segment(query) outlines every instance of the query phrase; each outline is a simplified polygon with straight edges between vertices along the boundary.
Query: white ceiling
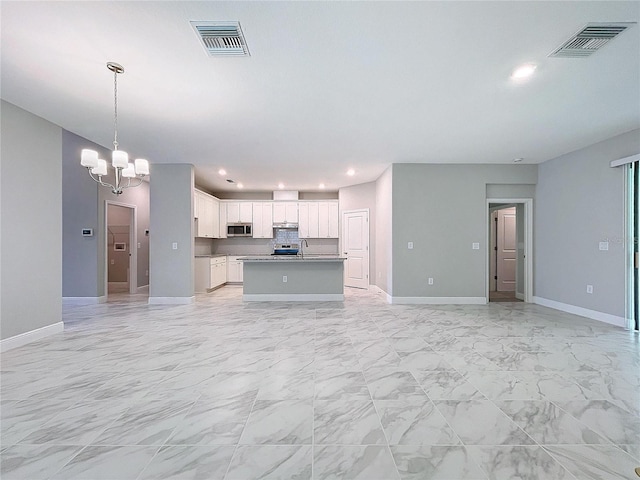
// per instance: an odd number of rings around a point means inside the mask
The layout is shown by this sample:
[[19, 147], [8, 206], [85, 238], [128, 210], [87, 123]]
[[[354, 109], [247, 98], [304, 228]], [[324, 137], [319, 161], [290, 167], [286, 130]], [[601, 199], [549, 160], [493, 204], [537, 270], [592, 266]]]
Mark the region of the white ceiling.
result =
[[[120, 62], [127, 72], [118, 78], [120, 148], [154, 163], [193, 163], [196, 167], [196, 183], [213, 191], [236, 189], [216, 173], [222, 167], [248, 191], [274, 190], [280, 181], [289, 189], [314, 192], [323, 181], [329, 190], [374, 180], [389, 164], [399, 162], [454, 163], [511, 163], [515, 157], [525, 157], [523, 163], [538, 163], [640, 126], [640, 28], [636, 24], [588, 59], [549, 59], [548, 55], [588, 22], [639, 22], [640, 2], [437, 1], [419, 2], [213, 2], [107, 2], [1, 2], [1, 90], [2, 98], [108, 148], [113, 140], [113, 75], [105, 68], [108, 61]], [[240, 20], [250, 51], [251, 57], [207, 57], [191, 26], [190, 20]], [[517, 85], [508, 78], [515, 67], [528, 61], [538, 65], [535, 76]], [[349, 167], [357, 171], [353, 178], [344, 174]]]

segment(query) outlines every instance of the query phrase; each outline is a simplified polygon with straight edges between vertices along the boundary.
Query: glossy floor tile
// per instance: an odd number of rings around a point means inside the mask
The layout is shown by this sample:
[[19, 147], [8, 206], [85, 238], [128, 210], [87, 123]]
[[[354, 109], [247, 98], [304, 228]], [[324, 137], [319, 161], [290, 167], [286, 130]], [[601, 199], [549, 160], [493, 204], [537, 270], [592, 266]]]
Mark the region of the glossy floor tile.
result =
[[389, 305], [374, 291], [347, 290], [345, 302], [273, 303], [242, 303], [240, 287], [225, 287], [210, 294], [198, 295], [194, 304], [169, 306], [148, 305], [144, 296], [113, 295], [107, 304], [64, 308], [64, 332], [0, 355], [0, 477], [10, 479], [115, 479], [119, 480], [184, 479], [253, 480], [257, 479], [474, 480], [505, 479], [574, 480], [629, 479], [640, 462], [640, 347], [638, 335], [606, 324], [526, 303], [455, 306]]

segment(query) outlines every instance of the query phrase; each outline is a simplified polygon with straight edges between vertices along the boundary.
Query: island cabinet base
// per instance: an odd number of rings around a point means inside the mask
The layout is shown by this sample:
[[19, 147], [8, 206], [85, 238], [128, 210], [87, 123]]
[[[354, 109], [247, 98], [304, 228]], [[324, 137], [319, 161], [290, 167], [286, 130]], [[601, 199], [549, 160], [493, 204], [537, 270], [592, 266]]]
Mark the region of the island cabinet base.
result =
[[343, 261], [294, 261], [244, 261], [243, 268], [244, 283], [243, 288], [243, 301], [344, 301], [344, 291], [343, 276], [344, 272]]

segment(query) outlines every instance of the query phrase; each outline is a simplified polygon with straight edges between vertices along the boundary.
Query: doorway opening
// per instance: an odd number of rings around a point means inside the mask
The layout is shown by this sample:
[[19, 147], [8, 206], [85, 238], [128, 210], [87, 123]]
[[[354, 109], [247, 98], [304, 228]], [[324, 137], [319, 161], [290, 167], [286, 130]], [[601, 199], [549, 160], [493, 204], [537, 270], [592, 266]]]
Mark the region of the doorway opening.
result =
[[488, 302], [532, 302], [532, 296], [532, 199], [489, 199], [487, 204], [488, 222], [488, 235], [486, 297]]
[[105, 291], [107, 295], [120, 294], [133, 294], [137, 292], [137, 246], [136, 223], [136, 206], [114, 202], [106, 201], [105, 218], [106, 227], [105, 252]]

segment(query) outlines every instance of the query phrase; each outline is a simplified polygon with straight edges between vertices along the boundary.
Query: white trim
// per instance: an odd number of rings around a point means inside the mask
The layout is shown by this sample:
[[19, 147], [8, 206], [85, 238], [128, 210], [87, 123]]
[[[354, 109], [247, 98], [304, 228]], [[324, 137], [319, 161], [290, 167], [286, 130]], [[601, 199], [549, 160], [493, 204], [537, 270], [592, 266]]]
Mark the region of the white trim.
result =
[[93, 305], [97, 304], [106, 303], [107, 299], [106, 294], [105, 296], [93, 297], [62, 297], [62, 304], [66, 306], [83, 305]]
[[523, 300], [524, 302], [525, 296], [523, 293], [517, 292], [516, 291], [515, 296], [516, 298], [520, 300]]
[[148, 304], [159, 304], [178, 305], [191, 304], [195, 303], [195, 296], [185, 297], [155, 297], [157, 296], [152, 297], [150, 296], [148, 300]]
[[41, 339], [64, 331], [64, 323], [61, 321], [56, 323], [7, 338], [0, 341], [0, 352], [5, 352], [11, 349], [16, 348]]
[[636, 161], [640, 161], [640, 153], [633, 155], [616, 160], [611, 161], [610, 163], [610, 167], [616, 167], [624, 165], [635, 162]]
[[488, 300], [484, 297], [393, 297], [388, 295], [388, 302], [392, 304], [429, 304], [454, 305], [458, 304], [462, 305], [471, 304], [486, 304]]
[[625, 318], [585, 308], [559, 302], [541, 297], [534, 296], [533, 299], [536, 304], [588, 318], [624, 328], [627, 328], [627, 322]]
[[329, 301], [344, 301], [344, 294], [243, 294], [243, 301], [249, 302], [254, 301]]
[[[527, 303], [533, 303], [533, 198], [487, 198], [487, 209], [484, 216], [488, 219], [491, 203], [520, 204], [524, 204], [525, 229], [524, 234], [524, 253], [525, 257], [524, 266], [524, 290], [522, 300]], [[489, 254], [490, 234], [488, 221], [486, 224], [486, 244], [485, 253], [486, 257], [485, 268], [485, 286], [486, 298], [489, 299]]]

